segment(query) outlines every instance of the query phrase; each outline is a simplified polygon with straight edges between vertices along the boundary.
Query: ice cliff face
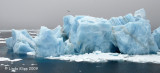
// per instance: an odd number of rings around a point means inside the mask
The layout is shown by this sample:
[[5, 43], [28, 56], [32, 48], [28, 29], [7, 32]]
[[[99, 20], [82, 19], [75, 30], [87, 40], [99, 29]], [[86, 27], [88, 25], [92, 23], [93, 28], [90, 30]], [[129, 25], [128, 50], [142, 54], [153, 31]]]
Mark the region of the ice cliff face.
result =
[[105, 19], [101, 18], [97, 18], [86, 16], [75, 16], [77, 17], [69, 16], [65, 16], [64, 19], [64, 28], [65, 26], [64, 32], [68, 38], [68, 39], [73, 46], [73, 47], [75, 51], [75, 53], [90, 53], [94, 51], [98, 51], [107, 52], [116, 51], [116, 49], [111, 42], [111, 31], [112, 25]]
[[114, 41], [113, 42], [115, 45], [116, 46], [118, 47], [121, 53], [130, 54], [147, 54], [156, 53], [158, 50], [157, 44], [155, 42], [151, 34], [150, 25], [146, 20], [139, 20], [139, 21], [127, 23], [128, 24], [117, 26], [113, 26], [112, 29], [112, 37]]
[[89, 16], [74, 16], [76, 17], [69, 15], [64, 17], [64, 23], [63, 28], [59, 26], [52, 30], [47, 28], [47, 27], [42, 26], [38, 35], [34, 38], [31, 37], [26, 30], [19, 31], [17, 30], [13, 30], [12, 33], [12, 37], [5, 40], [8, 47], [12, 49], [16, 53], [24, 54], [31, 51], [32, 52], [36, 52], [36, 55], [40, 57], [57, 56], [67, 54], [77, 54], [90, 53], [95, 51], [108, 52], [118, 52], [126, 54], [151, 54], [155, 53], [159, 50], [157, 44], [160, 41], [155, 39], [159, 38], [158, 33], [159, 32], [155, 30], [155, 31], [152, 36], [151, 31], [151, 27], [148, 20], [145, 17], [145, 10], [143, 9], [139, 9], [141, 10], [136, 11], [134, 15], [130, 14], [124, 16], [114, 17], [108, 20], [107, 19], [91, 17]]
[[112, 42], [114, 45], [118, 47], [121, 53], [130, 54], [152, 54], [157, 52], [158, 50], [157, 44], [155, 42], [153, 37], [151, 33], [151, 27], [148, 20], [145, 19], [145, 13], [144, 9], [139, 9], [141, 10], [136, 11], [134, 15], [134, 16], [131, 14], [129, 14], [123, 17], [111, 18], [112, 19], [108, 21], [112, 22], [110, 23], [116, 26], [112, 26], [112, 40], [113, 38]]

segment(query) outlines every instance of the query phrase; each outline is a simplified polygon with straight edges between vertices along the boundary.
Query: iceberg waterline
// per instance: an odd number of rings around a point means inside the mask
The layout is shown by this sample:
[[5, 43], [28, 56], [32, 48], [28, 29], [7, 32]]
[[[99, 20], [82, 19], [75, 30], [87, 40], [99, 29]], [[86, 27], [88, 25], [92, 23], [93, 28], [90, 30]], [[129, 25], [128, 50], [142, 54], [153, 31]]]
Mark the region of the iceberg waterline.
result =
[[91, 17], [92, 16], [74, 16], [76, 17], [69, 15], [64, 17], [64, 23], [63, 27], [59, 26], [52, 30], [53, 29], [49, 29], [46, 27], [42, 26], [38, 35], [34, 38], [31, 37], [26, 30], [12, 30], [12, 37], [6, 39], [6, 43], [8, 47], [8, 48], [12, 49], [14, 53], [23, 54], [27, 54], [27, 52], [34, 52], [36, 56], [41, 57], [48, 57], [52, 56], [52, 57], [69, 54], [78, 54], [91, 53], [95, 51], [101, 51], [102, 53], [111, 52], [116, 53], [114, 52], [119, 52], [125, 54], [131, 54], [135, 55], [140, 54], [153, 54], [157, 53], [159, 49], [157, 45], [160, 41], [155, 41], [156, 37], [154, 35], [159, 34], [157, 33], [152, 34], [151, 31], [151, 27], [148, 20], [147, 21], [145, 13], [146, 14], [144, 9], [141, 9], [136, 11], [134, 15], [131, 14], [131, 13], [124, 16], [114, 17], [108, 20], [107, 19]]
[[52, 59], [65, 60], [69, 61], [82, 62], [93, 62], [93, 63], [97, 62], [101, 62], [114, 61], [126, 61], [130, 62], [145, 63], [156, 63], [160, 64], [160, 59], [159, 61], [160, 56], [160, 52], [157, 53], [159, 54], [145, 55], [130, 55], [126, 54], [114, 53], [103, 53], [99, 51], [96, 51], [92, 53], [87, 54], [89, 53], [87, 53], [79, 55], [64, 55], [57, 57], [51, 57], [53, 56], [49, 57], [46, 57], [46, 59]]

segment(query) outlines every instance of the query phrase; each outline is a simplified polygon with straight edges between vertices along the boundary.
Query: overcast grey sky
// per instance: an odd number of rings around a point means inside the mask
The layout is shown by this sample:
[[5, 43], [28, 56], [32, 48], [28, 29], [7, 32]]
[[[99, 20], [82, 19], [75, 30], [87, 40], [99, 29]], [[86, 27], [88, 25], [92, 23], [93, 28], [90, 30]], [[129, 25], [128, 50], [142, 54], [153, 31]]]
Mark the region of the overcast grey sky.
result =
[[[15, 29], [39, 29], [41, 25], [46, 26], [49, 28], [54, 28], [58, 25], [62, 25], [63, 23], [63, 16], [68, 15], [88, 15], [96, 17], [102, 17], [108, 19], [111, 17], [123, 16], [124, 15], [130, 13], [134, 13], [134, 11], [140, 9], [140, 8], [144, 8], [146, 10], [147, 16], [151, 23], [152, 29], [157, 28], [159, 25], [160, 27], [160, 0], [0, 0], [0, 30], [6, 30], [14, 28]], [[71, 12], [67, 12], [68, 9]]]

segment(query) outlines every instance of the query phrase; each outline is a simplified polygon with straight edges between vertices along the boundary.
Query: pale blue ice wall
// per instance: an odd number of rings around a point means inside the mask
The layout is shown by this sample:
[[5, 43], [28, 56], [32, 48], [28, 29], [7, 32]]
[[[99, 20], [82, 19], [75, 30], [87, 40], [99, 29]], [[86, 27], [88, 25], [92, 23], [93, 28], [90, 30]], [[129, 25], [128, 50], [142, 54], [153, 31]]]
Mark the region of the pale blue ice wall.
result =
[[114, 51], [115, 52], [116, 50], [112, 43], [111, 42], [111, 32], [112, 24], [110, 24], [107, 20], [102, 18], [98, 18], [87, 16], [65, 16], [64, 19], [64, 32], [68, 38], [68, 40], [72, 43], [74, 50], [75, 48], [75, 53], [90, 53], [97, 50], [97, 51], [108, 52]]

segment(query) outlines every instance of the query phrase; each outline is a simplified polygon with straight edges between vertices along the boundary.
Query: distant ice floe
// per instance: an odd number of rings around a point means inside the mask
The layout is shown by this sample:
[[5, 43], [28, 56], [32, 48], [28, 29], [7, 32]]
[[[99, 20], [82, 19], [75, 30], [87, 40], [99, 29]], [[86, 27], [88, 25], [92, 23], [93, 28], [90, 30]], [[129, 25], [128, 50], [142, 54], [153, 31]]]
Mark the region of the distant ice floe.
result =
[[88, 55], [88, 53], [80, 55], [65, 55], [58, 57], [45, 57], [48, 59], [53, 59], [66, 60], [70, 61], [83, 62], [106, 62], [110, 60], [115, 61], [128, 61], [132, 62], [145, 63], [149, 62], [153, 63], [157, 63], [160, 64], [160, 52], [158, 52], [158, 54], [142, 55], [129, 55], [125, 54], [113, 53], [103, 53], [99, 51], [95, 51], [97, 52], [89, 53]]
[[5, 41], [0, 41], [0, 44], [5, 43], [7, 42]]
[[0, 43], [6, 43], [5, 39], [7, 38], [0, 38]]
[[[28, 32], [36, 32], [34, 31], [38, 32], [40, 30], [38, 29], [39, 30], [33, 29], [29, 30], [31, 29], [27, 29]], [[11, 32], [13, 30], [0, 30], [0, 32]], [[22, 30], [24, 29], [20, 29], [18, 30]]]
[[0, 38], [0, 41], [5, 41], [6, 38]]
[[21, 61], [23, 59], [14, 59], [12, 60], [8, 58], [2, 57], [0, 57], [0, 61], [11, 61], [12, 62]]

